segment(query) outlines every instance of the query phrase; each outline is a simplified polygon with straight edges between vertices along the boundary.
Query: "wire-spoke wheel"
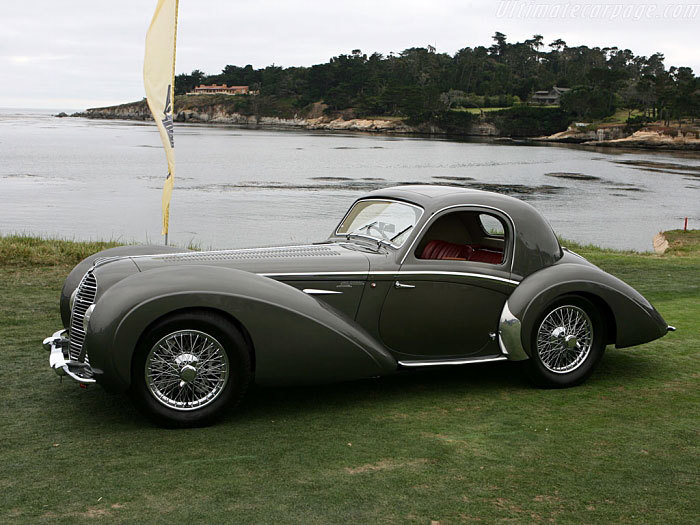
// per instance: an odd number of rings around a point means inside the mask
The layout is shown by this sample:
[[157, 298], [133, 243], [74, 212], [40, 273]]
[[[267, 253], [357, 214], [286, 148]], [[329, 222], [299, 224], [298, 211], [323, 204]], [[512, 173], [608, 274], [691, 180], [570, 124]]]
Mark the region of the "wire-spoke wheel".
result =
[[151, 348], [145, 363], [145, 379], [150, 392], [163, 405], [176, 410], [193, 410], [203, 407], [212, 402], [221, 394], [229, 379], [229, 360], [223, 347], [213, 336], [197, 330], [178, 330], [163, 337]]
[[589, 317], [583, 309], [573, 305], [563, 305], [549, 312], [540, 325], [537, 334], [537, 346], [536, 350], [542, 363], [549, 371], [560, 374], [571, 372], [583, 364], [589, 355], [593, 338], [593, 326]]
[[158, 322], [144, 334], [135, 355], [132, 367], [132, 393], [139, 407], [159, 424], [166, 426], [200, 426], [211, 422], [222, 414], [224, 409], [237, 404], [245, 392], [251, 377], [250, 355], [244, 339], [238, 330], [226, 319], [215, 313], [207, 311], [192, 311], [172, 315]]
[[585, 298], [578, 296], [563, 296], [548, 306], [534, 325], [531, 343], [531, 358], [528, 365], [532, 377], [539, 385], [553, 387], [567, 387], [579, 384], [589, 377], [604, 354], [605, 331], [602, 318], [592, 303]]

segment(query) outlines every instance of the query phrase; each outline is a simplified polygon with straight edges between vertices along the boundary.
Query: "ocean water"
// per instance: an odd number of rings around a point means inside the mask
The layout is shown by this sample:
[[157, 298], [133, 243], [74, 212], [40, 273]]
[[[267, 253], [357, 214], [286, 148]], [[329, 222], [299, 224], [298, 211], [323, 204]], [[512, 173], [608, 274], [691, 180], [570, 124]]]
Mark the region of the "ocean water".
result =
[[[696, 153], [656, 153], [640, 151], [594, 150], [563, 146], [531, 146], [424, 138], [176, 124], [175, 137], [177, 164], [170, 222], [170, 242], [185, 246], [193, 242], [204, 248], [230, 248], [319, 241], [327, 237], [354, 200], [370, 190], [404, 183], [449, 184], [501, 192], [529, 201], [547, 217], [556, 232], [566, 238], [613, 248], [651, 250], [653, 236], [660, 230], [682, 227], [684, 217], [689, 217], [690, 227], [700, 228], [700, 155]], [[157, 130], [152, 123], [56, 118], [44, 111], [0, 109], [0, 233], [20, 232], [82, 240], [99, 239], [162, 243], [160, 201], [166, 163]]]

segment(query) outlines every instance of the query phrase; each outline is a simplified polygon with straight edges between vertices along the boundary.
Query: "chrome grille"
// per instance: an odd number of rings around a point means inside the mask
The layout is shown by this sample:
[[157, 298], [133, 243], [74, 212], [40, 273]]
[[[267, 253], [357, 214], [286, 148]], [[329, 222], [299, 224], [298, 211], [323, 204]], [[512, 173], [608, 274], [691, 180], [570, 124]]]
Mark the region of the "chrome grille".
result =
[[[80, 361], [85, 334], [83, 330], [83, 319], [86, 311], [94, 302], [97, 290], [97, 283], [95, 278], [91, 271], [88, 271], [82, 279], [78, 287], [71, 316], [70, 331], [70, 340], [69, 355], [71, 360]], [[87, 355], [84, 355], [84, 362], [89, 363]]]

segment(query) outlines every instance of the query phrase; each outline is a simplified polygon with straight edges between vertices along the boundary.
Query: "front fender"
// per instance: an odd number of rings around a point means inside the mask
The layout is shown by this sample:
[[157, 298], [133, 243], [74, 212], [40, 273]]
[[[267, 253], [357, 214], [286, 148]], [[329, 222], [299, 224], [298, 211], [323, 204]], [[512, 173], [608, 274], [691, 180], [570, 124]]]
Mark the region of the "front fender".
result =
[[129, 276], [105, 291], [96, 304], [84, 343], [92, 365], [97, 371], [99, 380], [107, 389], [124, 390], [130, 386], [132, 358], [140, 337], [149, 326], [164, 315], [187, 308], [204, 308], [217, 310], [232, 317], [244, 327], [251, 339], [255, 354], [256, 383], [274, 385], [309, 383], [361, 378], [393, 372], [398, 367], [395, 359], [375, 340], [348, 317], [293, 287], [266, 277], [235, 269], [206, 266], [175, 266], [155, 269]]
[[649, 342], [666, 334], [668, 325], [663, 318], [646, 299], [629, 285], [596, 267], [572, 263], [566, 263], [548, 267], [532, 274], [522, 281], [508, 299], [501, 320], [501, 334], [506, 350], [513, 349], [508, 352], [525, 358], [530, 355], [530, 340], [537, 320], [557, 297], [568, 294], [582, 295], [590, 298], [607, 311], [601, 312], [604, 318], [608, 312], [613, 318], [607, 320], [613, 323], [615, 346], [619, 348], [627, 347]]
[[60, 310], [64, 329], [69, 327], [71, 314], [69, 304], [71, 295], [78, 285], [83, 276], [98, 258], [107, 257], [141, 255], [148, 255], [166, 253], [175, 253], [189, 251], [183, 249], [170, 246], [156, 245], [129, 245], [127, 246], [120, 246], [101, 251], [90, 256], [84, 259], [74, 267], [65, 280], [61, 293], [60, 300]]

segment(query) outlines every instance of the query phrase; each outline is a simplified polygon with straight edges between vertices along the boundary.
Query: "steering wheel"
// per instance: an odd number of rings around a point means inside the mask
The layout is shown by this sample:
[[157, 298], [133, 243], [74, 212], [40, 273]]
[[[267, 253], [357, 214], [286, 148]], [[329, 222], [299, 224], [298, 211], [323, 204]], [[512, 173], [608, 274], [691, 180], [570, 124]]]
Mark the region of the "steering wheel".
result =
[[383, 240], [390, 240], [390, 237], [386, 235], [386, 233], [374, 223], [369, 223], [366, 228], [368, 233], [373, 229], [377, 231], [381, 236]]

